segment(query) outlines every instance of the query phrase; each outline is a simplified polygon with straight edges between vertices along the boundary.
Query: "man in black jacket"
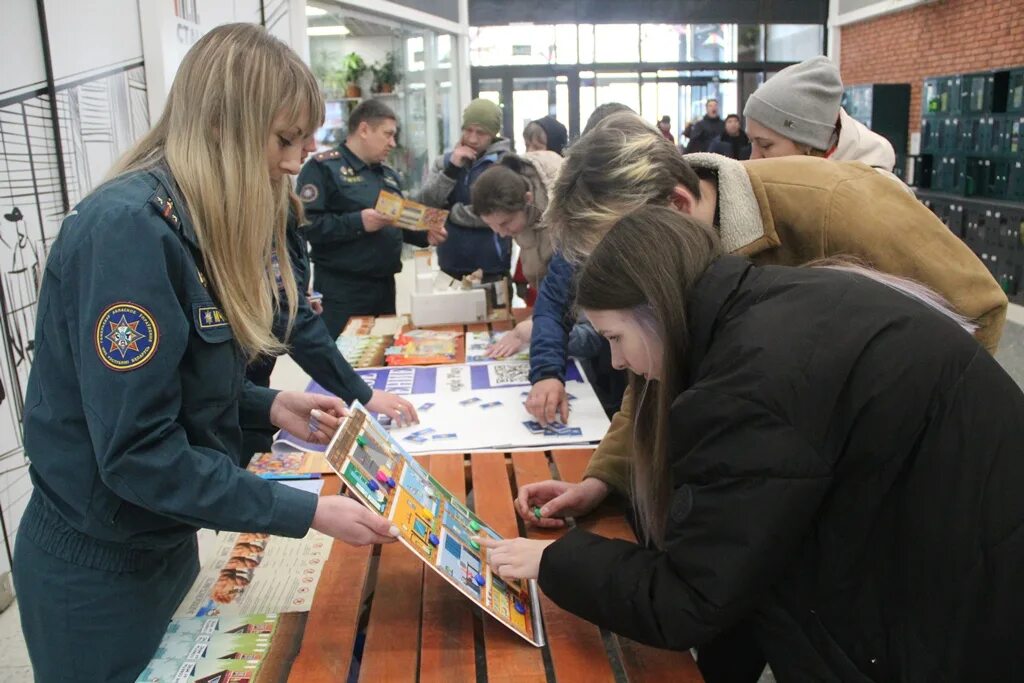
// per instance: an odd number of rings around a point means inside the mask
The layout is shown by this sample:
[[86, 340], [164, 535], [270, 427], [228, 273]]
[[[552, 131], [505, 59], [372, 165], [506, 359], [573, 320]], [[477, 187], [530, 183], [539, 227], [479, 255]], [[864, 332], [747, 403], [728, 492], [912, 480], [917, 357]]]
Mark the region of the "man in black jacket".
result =
[[725, 130], [719, 137], [712, 141], [709, 152], [722, 155], [737, 160], [748, 160], [751, 155], [751, 145], [749, 139], [741, 128], [738, 115], [731, 114], [725, 118]]
[[685, 149], [685, 153], [702, 152], [708, 151], [711, 143], [725, 132], [725, 124], [719, 115], [719, 104], [717, 99], [711, 98], [706, 101], [706, 114], [703, 118], [688, 125], [682, 134], [689, 139]]

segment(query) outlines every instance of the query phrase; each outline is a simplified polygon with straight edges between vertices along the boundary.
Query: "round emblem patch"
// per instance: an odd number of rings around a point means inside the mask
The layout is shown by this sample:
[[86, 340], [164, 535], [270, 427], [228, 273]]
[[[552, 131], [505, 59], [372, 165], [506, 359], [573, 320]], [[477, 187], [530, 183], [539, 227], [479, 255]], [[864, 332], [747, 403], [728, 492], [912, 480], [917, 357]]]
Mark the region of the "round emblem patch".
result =
[[105, 309], [97, 321], [95, 333], [95, 340], [97, 352], [102, 362], [109, 368], [116, 371], [128, 371], [137, 369], [151, 360], [157, 348], [159, 340], [159, 330], [153, 317], [145, 308], [129, 302], [118, 302]]
[[312, 184], [306, 184], [301, 189], [299, 195], [303, 202], [309, 203], [315, 200], [318, 196], [318, 189], [316, 185]]

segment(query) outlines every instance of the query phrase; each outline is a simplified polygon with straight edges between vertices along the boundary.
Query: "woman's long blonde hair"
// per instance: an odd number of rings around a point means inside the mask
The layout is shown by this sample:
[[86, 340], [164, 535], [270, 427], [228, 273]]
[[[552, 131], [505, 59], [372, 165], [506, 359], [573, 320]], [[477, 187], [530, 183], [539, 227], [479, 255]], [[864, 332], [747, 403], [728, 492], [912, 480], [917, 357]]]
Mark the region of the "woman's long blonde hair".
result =
[[[318, 127], [324, 116], [324, 104], [311, 71], [289, 47], [257, 25], [240, 23], [215, 27], [191, 48], [180, 65], [159, 122], [113, 167], [112, 177], [166, 163], [180, 189], [203, 256], [206, 274], [240, 347], [250, 358], [263, 353], [281, 353], [286, 347], [273, 336], [272, 322], [282, 294], [287, 302], [289, 323], [294, 316], [298, 294], [286, 247], [285, 234], [291, 184], [290, 178], [269, 179], [266, 149], [276, 119], [281, 115], [299, 130], [296, 144]], [[280, 295], [272, 261], [274, 252], [280, 265], [281, 291]]]

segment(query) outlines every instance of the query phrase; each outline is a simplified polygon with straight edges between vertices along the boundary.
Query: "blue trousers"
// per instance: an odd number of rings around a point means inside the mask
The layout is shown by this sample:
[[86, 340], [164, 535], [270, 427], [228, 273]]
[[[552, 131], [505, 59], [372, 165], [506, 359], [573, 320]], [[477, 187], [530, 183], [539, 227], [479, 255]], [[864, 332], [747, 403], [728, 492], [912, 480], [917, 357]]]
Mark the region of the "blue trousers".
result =
[[43, 550], [28, 535], [18, 534], [15, 545], [13, 575], [23, 631], [37, 683], [134, 682], [151, 659], [159, 644], [170, 619], [193, 582], [199, 570], [197, 543], [194, 536], [170, 549], [152, 551], [136, 572], [111, 572], [73, 564]]

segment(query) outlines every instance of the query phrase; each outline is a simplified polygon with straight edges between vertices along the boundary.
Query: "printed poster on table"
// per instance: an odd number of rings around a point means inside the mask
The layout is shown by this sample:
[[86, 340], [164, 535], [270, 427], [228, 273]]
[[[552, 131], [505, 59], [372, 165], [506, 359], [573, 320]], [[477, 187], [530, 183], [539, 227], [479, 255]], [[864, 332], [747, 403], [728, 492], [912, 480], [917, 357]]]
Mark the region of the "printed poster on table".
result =
[[[566, 387], [569, 398], [570, 416], [567, 424], [545, 429], [536, 424], [524, 406], [530, 389], [528, 361], [504, 361], [431, 367], [400, 367], [361, 369], [356, 371], [370, 387], [406, 397], [417, 408], [420, 424], [400, 428], [392, 427], [384, 416], [375, 416], [411, 454], [444, 452], [575, 447], [599, 442], [609, 428], [609, 421], [596, 395], [574, 359], [566, 368]], [[281, 431], [272, 447], [276, 451], [324, 451], [324, 446], [310, 443], [297, 436]], [[313, 381], [306, 391], [328, 394]]]
[[220, 542], [210, 562], [203, 568], [176, 612], [175, 618], [200, 617], [229, 617], [251, 614], [309, 611], [318, 581], [331, 549], [332, 538], [311, 529], [303, 539], [295, 539], [256, 533], [220, 533]]
[[298, 651], [306, 619], [303, 613], [257, 614], [232, 617], [210, 617], [175, 619], [171, 621], [152, 659], [137, 680], [141, 683], [239, 683], [260, 680], [261, 673], [271, 674], [266, 680], [276, 680], [273, 673], [286, 670]]
[[[504, 332], [467, 332], [465, 336], [466, 350], [465, 358], [467, 363], [490, 362], [497, 362], [487, 355], [487, 350], [507, 334], [513, 334], [512, 330]], [[521, 351], [503, 360], [505, 361], [512, 360], [529, 361], [529, 345], [527, 344]]]
[[483, 550], [473, 537], [488, 536], [495, 539], [502, 538], [437, 481], [396, 442], [388, 434], [357, 401], [328, 446], [325, 457], [355, 497], [374, 512], [387, 518], [400, 529], [399, 540], [428, 566], [473, 602], [514, 632], [536, 646], [544, 645], [544, 631], [540, 615], [535, 581], [505, 581], [493, 573], [483, 558]]

